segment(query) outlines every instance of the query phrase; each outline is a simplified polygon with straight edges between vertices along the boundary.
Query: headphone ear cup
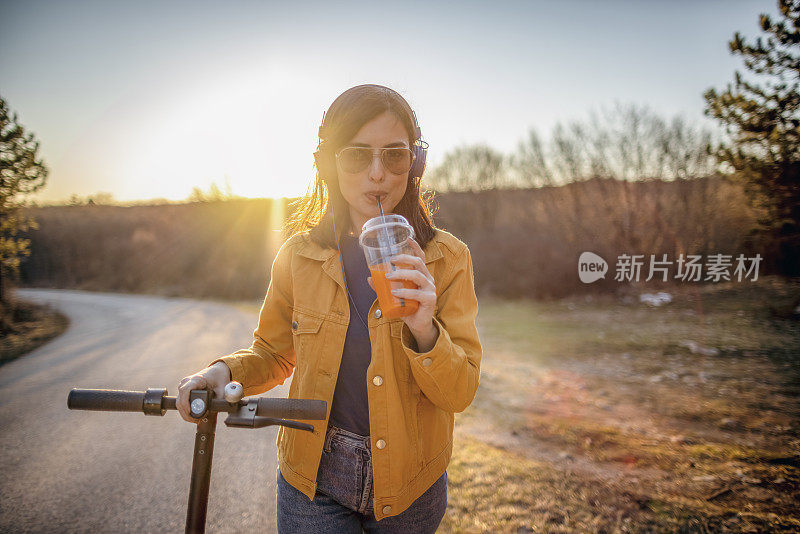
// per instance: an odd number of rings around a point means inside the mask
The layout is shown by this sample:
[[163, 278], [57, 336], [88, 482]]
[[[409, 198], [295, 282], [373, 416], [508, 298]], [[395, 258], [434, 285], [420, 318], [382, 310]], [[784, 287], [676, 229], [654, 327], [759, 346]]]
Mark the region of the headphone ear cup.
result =
[[409, 177], [422, 179], [421, 178], [425, 170], [427, 150], [427, 147], [420, 144], [415, 144], [412, 149], [415, 158], [409, 173]]

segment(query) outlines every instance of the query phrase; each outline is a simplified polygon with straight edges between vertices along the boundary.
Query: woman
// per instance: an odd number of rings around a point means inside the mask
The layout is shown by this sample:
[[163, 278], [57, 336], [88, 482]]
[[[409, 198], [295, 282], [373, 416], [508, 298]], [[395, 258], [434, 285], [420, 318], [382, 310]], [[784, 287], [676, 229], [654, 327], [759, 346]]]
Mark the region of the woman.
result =
[[[294, 372], [288, 397], [326, 400], [329, 410], [326, 424], [313, 420], [314, 433], [281, 427], [278, 434], [278, 529], [287, 532], [435, 532], [447, 505], [446, 469], [451, 458], [454, 415], [469, 406], [478, 388], [482, 350], [475, 323], [478, 305], [474, 289], [471, 255], [465, 244], [451, 234], [433, 226], [427, 200], [419, 193], [425, 147], [413, 111], [401, 95], [384, 86], [362, 85], [347, 90], [335, 100], [323, 118], [316, 160], [317, 178], [313, 192], [305, 196], [289, 222], [292, 235], [277, 252], [252, 346], [216, 360], [207, 368], [180, 381], [177, 406], [184, 420], [196, 422], [189, 414], [188, 397], [192, 389], [212, 388], [219, 397], [230, 379], [242, 383], [246, 395], [262, 393], [282, 383]], [[364, 222], [379, 215], [378, 198], [384, 213], [402, 214], [414, 228], [416, 240], [411, 240], [415, 255], [398, 255], [395, 260], [413, 267], [394, 271], [394, 279], [412, 281], [419, 289], [397, 289], [396, 296], [419, 301], [417, 312], [398, 319], [383, 318], [357, 237]]]

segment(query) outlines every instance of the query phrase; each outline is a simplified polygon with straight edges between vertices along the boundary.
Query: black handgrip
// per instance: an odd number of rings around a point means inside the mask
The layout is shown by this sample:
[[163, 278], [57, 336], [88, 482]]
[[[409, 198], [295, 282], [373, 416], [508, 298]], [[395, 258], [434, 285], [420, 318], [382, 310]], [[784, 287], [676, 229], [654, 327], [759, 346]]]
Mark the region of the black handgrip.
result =
[[258, 400], [257, 416], [291, 419], [312, 420], [324, 420], [326, 416], [327, 404], [324, 400], [305, 399], [270, 398], [260, 397]]
[[145, 392], [135, 391], [109, 390], [97, 389], [72, 389], [69, 394], [67, 404], [69, 409], [80, 410], [142, 412], [144, 402]]

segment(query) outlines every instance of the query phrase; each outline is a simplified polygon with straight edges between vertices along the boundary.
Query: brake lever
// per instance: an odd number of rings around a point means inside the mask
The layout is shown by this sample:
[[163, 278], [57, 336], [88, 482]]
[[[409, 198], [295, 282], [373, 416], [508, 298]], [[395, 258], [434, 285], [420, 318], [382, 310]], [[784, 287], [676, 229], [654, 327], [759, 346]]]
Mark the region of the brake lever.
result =
[[248, 401], [245, 405], [241, 406], [237, 412], [233, 413], [229, 413], [228, 417], [224, 421], [226, 426], [240, 428], [261, 428], [274, 425], [280, 425], [301, 430], [313, 432], [314, 426], [309, 424], [296, 421], [276, 418], [256, 416], [258, 404], [257, 397]]

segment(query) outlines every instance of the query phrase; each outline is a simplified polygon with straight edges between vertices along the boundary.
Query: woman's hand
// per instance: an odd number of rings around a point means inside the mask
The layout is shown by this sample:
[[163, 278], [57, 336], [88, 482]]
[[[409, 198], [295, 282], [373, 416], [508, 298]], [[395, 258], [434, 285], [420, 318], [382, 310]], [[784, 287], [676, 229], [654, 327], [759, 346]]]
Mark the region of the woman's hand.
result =
[[[415, 313], [402, 317], [417, 341], [419, 352], [428, 352], [433, 346], [438, 336], [438, 331], [432, 320], [436, 303], [436, 289], [434, 279], [425, 265], [425, 255], [420, 245], [413, 239], [409, 238], [408, 241], [414, 251], [414, 255], [400, 254], [392, 257], [392, 263], [412, 266], [411, 268], [399, 269], [386, 274], [386, 278], [390, 280], [407, 280], [417, 285], [418, 289], [401, 288], [392, 290], [394, 296], [419, 301], [419, 306]], [[368, 284], [375, 290], [372, 277], [368, 277]]]
[[190, 416], [189, 397], [190, 391], [201, 389], [209, 389], [213, 390], [215, 394], [215, 398], [220, 399], [224, 398], [224, 391], [225, 387], [231, 380], [230, 370], [224, 362], [217, 362], [212, 365], [194, 374], [184, 378], [180, 381], [176, 402], [176, 406], [181, 417], [188, 422], [197, 423], [200, 421]]

